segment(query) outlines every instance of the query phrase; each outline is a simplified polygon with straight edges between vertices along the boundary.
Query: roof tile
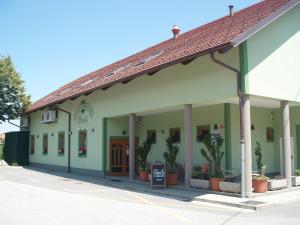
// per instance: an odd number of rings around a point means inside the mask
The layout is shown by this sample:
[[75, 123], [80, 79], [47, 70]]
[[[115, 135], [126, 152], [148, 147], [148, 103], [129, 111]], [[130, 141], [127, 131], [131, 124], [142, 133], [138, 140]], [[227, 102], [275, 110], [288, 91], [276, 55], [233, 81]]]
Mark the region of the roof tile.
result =
[[[291, 0], [265, 0], [242, 10], [235, 12], [233, 16], [226, 16], [180, 35], [175, 39], [170, 39], [142, 51], [112, 64], [81, 77], [67, 84], [30, 105], [27, 112], [31, 112], [44, 107], [52, 105], [99, 88], [103, 88], [109, 86], [118, 81], [128, 77], [130, 79], [140, 73], [148, 71], [153, 68], [159, 67], [194, 54], [203, 52], [209, 49], [228, 44], [235, 38], [255, 25], [263, 19], [269, 16], [274, 12], [289, 2]], [[163, 53], [139, 66], [134, 66], [139, 62], [159, 51], [163, 51]], [[131, 63], [131, 65], [123, 70], [118, 68]], [[114, 75], [107, 77], [107, 73], [114, 72]], [[88, 82], [90, 80], [94, 81]]]

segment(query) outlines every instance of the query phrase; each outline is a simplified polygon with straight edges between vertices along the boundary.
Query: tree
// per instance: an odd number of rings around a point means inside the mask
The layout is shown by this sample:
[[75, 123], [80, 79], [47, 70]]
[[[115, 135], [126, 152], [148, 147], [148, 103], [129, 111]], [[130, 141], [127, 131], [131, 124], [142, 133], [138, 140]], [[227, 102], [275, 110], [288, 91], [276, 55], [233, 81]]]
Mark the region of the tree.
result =
[[21, 79], [20, 75], [16, 70], [10, 56], [6, 57], [0, 57], [0, 123], [18, 118], [28, 107], [30, 103], [30, 96], [26, 94], [24, 85], [24, 81]]

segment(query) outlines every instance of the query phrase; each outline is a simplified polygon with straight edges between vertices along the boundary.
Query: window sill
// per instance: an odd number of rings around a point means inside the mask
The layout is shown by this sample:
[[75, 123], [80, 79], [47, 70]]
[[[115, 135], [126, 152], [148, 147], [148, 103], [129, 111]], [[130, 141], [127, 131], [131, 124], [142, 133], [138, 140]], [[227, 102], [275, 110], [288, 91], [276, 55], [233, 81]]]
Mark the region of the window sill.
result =
[[42, 155], [48, 155], [48, 152], [43, 152]]
[[81, 158], [87, 158], [87, 154], [78, 154], [78, 157]]
[[56, 155], [60, 156], [64, 156], [64, 153], [59, 153]]

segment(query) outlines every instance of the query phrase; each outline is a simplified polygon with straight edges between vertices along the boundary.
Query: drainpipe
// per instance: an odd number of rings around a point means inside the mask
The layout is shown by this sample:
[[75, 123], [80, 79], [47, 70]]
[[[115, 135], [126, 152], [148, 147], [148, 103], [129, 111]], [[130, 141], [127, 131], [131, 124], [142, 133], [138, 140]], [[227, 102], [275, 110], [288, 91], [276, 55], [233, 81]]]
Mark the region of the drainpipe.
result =
[[68, 114], [68, 173], [71, 173], [70, 159], [71, 155], [71, 145], [70, 147], [71, 141], [71, 113], [63, 109], [56, 107], [55, 108], [55, 109], [63, 112], [67, 114]]
[[240, 136], [241, 156], [241, 198], [245, 198], [245, 149], [244, 130], [244, 126], [243, 111], [243, 94], [241, 88], [241, 83], [242, 79], [241, 76], [241, 72], [237, 69], [215, 58], [215, 52], [211, 51], [210, 52], [210, 56], [212, 61], [217, 64], [230, 70], [236, 73], [237, 79], [237, 93], [239, 100], [239, 104], [240, 124]]

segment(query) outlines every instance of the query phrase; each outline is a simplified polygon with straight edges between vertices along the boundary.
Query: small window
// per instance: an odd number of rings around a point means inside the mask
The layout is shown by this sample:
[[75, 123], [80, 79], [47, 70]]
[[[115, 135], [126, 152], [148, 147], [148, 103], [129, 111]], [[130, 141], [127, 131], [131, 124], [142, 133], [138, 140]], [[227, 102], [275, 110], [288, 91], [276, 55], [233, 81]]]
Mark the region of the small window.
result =
[[271, 127], [267, 127], [266, 130], [266, 136], [267, 142], [274, 142], [274, 128]]
[[147, 133], [147, 141], [148, 139], [151, 144], [155, 144], [156, 142], [156, 130], [148, 130]]
[[202, 126], [197, 126], [197, 137], [196, 137], [198, 142], [202, 142], [206, 136], [210, 134], [210, 125], [200, 125]]
[[34, 154], [35, 148], [35, 137], [36, 136], [32, 135], [30, 137], [30, 153], [33, 154]]
[[65, 147], [65, 132], [59, 132], [58, 137], [58, 155], [64, 155]]
[[87, 131], [85, 130], [80, 130], [79, 133], [79, 144], [78, 155], [81, 156], [86, 156], [87, 154]]
[[43, 154], [47, 154], [48, 152], [48, 134], [43, 134]]
[[171, 127], [170, 132], [169, 134], [171, 139], [172, 139], [173, 143], [180, 143], [180, 139], [181, 137], [180, 132], [180, 128], [172, 128]]

